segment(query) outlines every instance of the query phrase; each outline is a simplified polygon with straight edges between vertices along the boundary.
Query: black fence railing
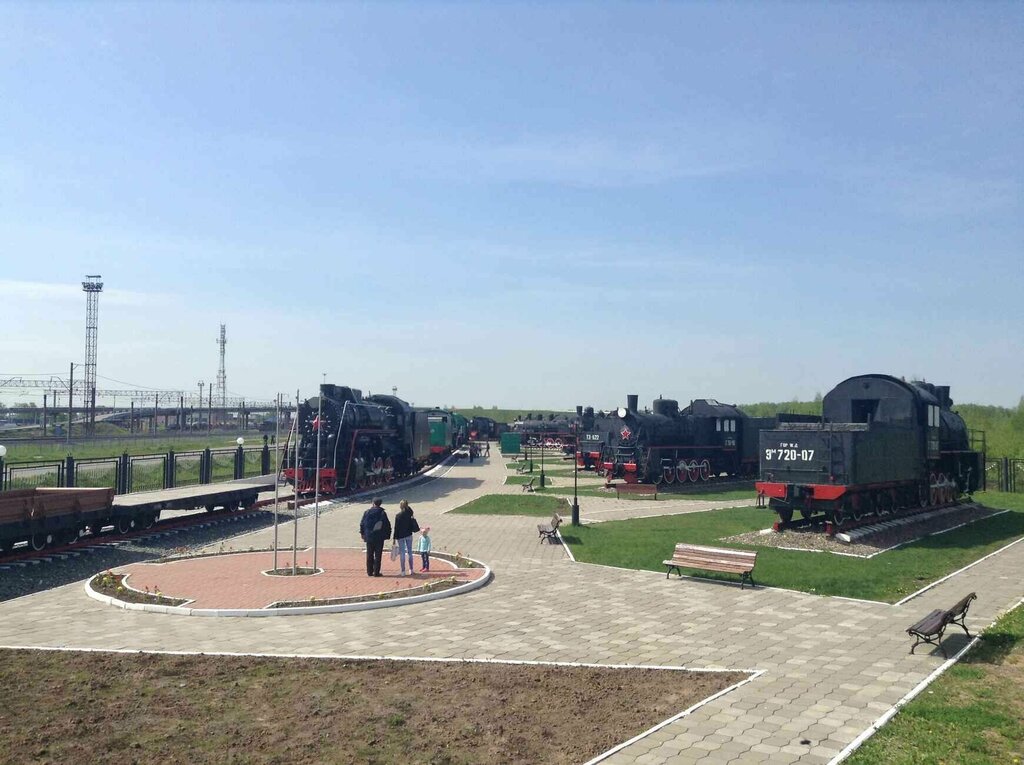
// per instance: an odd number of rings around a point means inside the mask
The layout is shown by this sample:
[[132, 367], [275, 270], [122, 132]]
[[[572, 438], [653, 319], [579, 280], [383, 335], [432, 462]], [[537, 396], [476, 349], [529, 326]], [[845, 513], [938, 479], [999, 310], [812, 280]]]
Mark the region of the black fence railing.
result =
[[1005, 458], [989, 459], [985, 461], [985, 486], [988, 490], [1008, 492], [1024, 492], [1024, 459]]
[[[124, 453], [119, 456], [77, 459], [70, 455], [61, 461], [43, 462], [8, 462], [0, 458], [0, 491], [41, 487], [111, 487], [119, 494], [157, 490], [226, 481], [268, 474], [275, 470], [275, 453], [268, 444], [259, 447], [215, 449], [177, 453], [170, 451], [166, 453], [135, 455]], [[275, 450], [283, 450], [282, 446], [274, 446]]]

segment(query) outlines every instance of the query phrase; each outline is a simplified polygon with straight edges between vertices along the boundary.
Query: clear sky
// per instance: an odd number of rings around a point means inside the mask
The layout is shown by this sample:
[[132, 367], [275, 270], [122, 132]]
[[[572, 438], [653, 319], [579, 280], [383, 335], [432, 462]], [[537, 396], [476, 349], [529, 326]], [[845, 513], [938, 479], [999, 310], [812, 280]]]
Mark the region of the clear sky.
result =
[[193, 389], [216, 376], [218, 324], [226, 322], [228, 390], [254, 398], [301, 389], [310, 396], [321, 379], [403, 396], [415, 403], [567, 408], [582, 403], [608, 408], [631, 394], [744, 402], [812, 397], [854, 373], [883, 372], [951, 384], [954, 400], [1014, 405], [1023, 393], [1024, 194], [1024, 3], [647, 3], [87, 4], [0, 4], [0, 374], [64, 372], [84, 356], [84, 274], [102, 274], [98, 366], [101, 384]]

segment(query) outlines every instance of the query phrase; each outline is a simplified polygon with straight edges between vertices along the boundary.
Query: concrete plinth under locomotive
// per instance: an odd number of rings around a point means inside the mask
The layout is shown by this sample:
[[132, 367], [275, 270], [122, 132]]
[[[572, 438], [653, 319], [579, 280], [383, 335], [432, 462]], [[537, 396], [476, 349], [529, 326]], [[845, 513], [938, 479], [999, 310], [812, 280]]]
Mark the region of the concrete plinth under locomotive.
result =
[[949, 504], [979, 488], [983, 455], [971, 447], [971, 437], [961, 417], [952, 411], [948, 388], [920, 382], [908, 382], [885, 375], [861, 375], [842, 382], [823, 399], [823, 423], [797, 423], [760, 433], [760, 479], [755, 488], [779, 517], [778, 528], [793, 524], [796, 512], [804, 522], [825, 521], [829, 533], [865, 520]]

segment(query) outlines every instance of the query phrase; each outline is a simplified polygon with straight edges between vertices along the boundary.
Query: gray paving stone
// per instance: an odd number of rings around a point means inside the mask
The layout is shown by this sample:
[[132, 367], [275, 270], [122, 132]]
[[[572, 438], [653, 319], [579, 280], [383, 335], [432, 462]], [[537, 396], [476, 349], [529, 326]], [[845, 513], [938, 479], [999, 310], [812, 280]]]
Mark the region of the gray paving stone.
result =
[[[981, 628], [1024, 595], [1019, 573], [1024, 567], [1024, 544], [1016, 545], [937, 586], [903, 606], [849, 601], [767, 588], [743, 589], [687, 578], [666, 580], [663, 574], [572, 563], [561, 545], [537, 545], [535, 517], [453, 515], [450, 510], [494, 489], [504, 479], [503, 459], [457, 465], [445, 478], [405, 492], [420, 522], [430, 524], [436, 547], [487, 561], [496, 573], [492, 584], [470, 595], [393, 609], [341, 614], [262, 619], [175, 617], [113, 609], [84, 597], [81, 582], [0, 604], [0, 645], [283, 654], [483, 658], [755, 669], [765, 674], [612, 756], [610, 763], [826, 762], [941, 663], [942, 655], [910, 655], [905, 627], [933, 608], [947, 607], [969, 591], [979, 592], [971, 611], [971, 628]], [[319, 537], [324, 546], [359, 546], [357, 527], [363, 504], [340, 503], [320, 517]], [[582, 509], [603, 517], [635, 517], [656, 511], [693, 512], [684, 504], [583, 498]], [[244, 549], [270, 544], [271, 529], [232, 539], [226, 547]], [[312, 542], [312, 522], [299, 525], [300, 545]], [[290, 525], [281, 536], [291, 540]]]

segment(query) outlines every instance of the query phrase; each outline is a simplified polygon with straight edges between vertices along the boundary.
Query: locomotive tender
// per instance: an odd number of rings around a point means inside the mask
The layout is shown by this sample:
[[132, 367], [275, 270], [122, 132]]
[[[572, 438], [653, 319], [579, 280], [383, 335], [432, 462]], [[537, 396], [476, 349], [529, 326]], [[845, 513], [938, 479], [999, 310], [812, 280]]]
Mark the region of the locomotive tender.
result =
[[[598, 466], [608, 477], [621, 477], [628, 483], [648, 482], [656, 484], [667, 484], [706, 481], [718, 476], [754, 476], [757, 466], [757, 435], [761, 429], [775, 426], [777, 418], [751, 418], [735, 405], [723, 404], [713, 399], [696, 399], [680, 411], [677, 400], [660, 398], [653, 402], [652, 412], [639, 412], [637, 395], [628, 395], [626, 407], [621, 407], [610, 416], [595, 416], [591, 406], [584, 411], [577, 460], [583, 467]], [[799, 420], [800, 415], [788, 415]]]
[[320, 400], [312, 397], [300, 405], [298, 415], [298, 444], [285, 463], [284, 477], [296, 487], [297, 493], [309, 493], [316, 490], [317, 445], [320, 450], [320, 493], [333, 494], [341, 490], [381, 485], [416, 472], [433, 458], [450, 452], [460, 432], [454, 425], [454, 415], [442, 410], [417, 410], [396, 396], [375, 394], [364, 398], [358, 389], [324, 383], [320, 388]]
[[791, 524], [795, 509], [806, 520], [825, 520], [829, 534], [866, 516], [884, 517], [897, 512], [946, 504], [977, 489], [981, 480], [984, 455], [971, 448], [970, 435], [962, 418], [953, 409], [948, 387], [921, 382], [908, 382], [888, 375], [868, 374], [849, 378], [839, 384], [823, 398], [823, 422], [816, 424], [794, 424], [760, 432], [760, 479], [755, 486], [779, 517], [778, 528]]

